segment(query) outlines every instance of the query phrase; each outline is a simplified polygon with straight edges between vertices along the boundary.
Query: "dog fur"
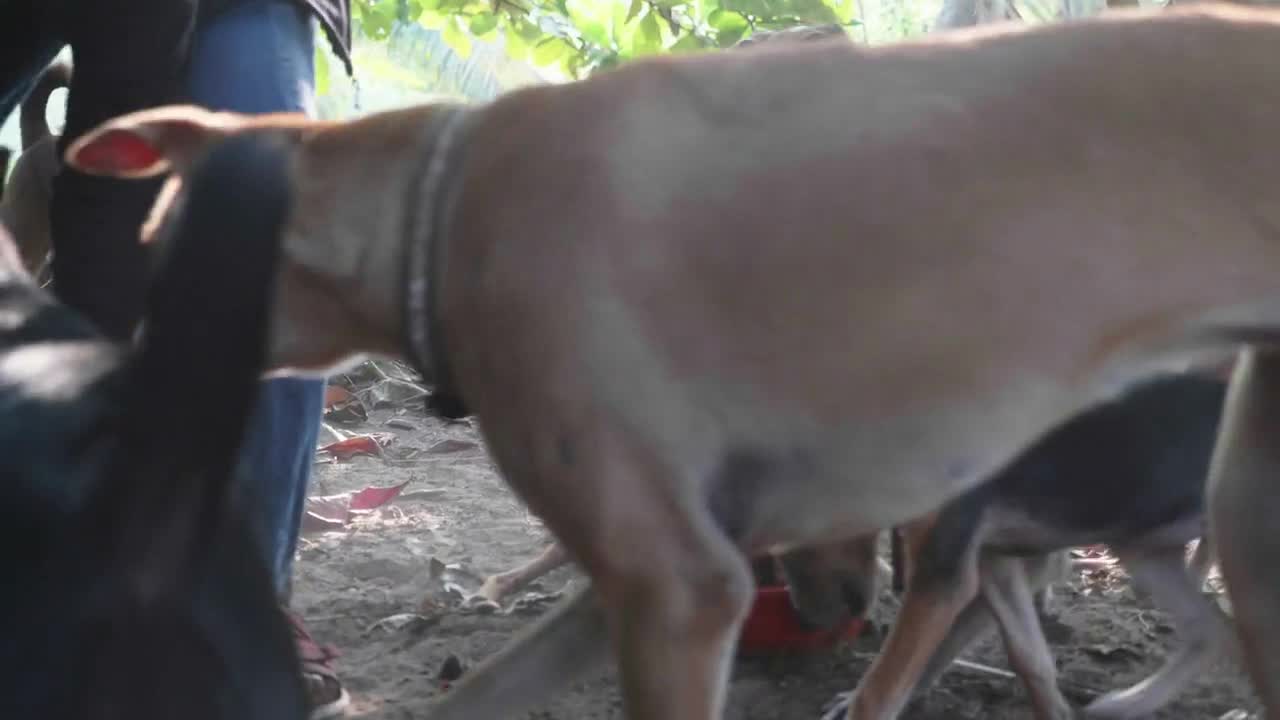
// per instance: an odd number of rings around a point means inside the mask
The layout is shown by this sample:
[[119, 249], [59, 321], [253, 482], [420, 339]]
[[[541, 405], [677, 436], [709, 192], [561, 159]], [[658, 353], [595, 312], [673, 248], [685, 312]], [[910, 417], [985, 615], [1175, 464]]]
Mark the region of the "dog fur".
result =
[[258, 119], [173, 107], [116, 118], [69, 147], [67, 161], [88, 172], [137, 178], [177, 170], [156, 216], [180, 196], [181, 174], [210, 141], [256, 128], [295, 143], [294, 197], [272, 334], [274, 365], [317, 371], [361, 351], [414, 357], [425, 377], [478, 416], [486, 443], [510, 484], [591, 577], [593, 585], [457, 685], [434, 709], [433, 718], [509, 717], [615, 649], [628, 718], [702, 720], [720, 716], [736, 632], [752, 600], [751, 555], [838, 541], [921, 516], [975, 487], [1053, 427], [1163, 369], [1220, 361], [1243, 348], [1210, 475], [1212, 530], [1254, 684], [1270, 712], [1280, 712], [1280, 551], [1267, 520], [1280, 514], [1272, 439], [1280, 422], [1280, 356], [1268, 355], [1280, 332], [1280, 165], [1272, 161], [1280, 110], [1280, 13], [1272, 9], [1203, 6], [1110, 13], [1105, 17], [1044, 26], [998, 25], [865, 50], [843, 40], [764, 44], [738, 52], [646, 59], [580, 82], [523, 89], [476, 109], [433, 104], [330, 125], [285, 117]]
[[[1075, 545], [1107, 543], [1124, 563], [1138, 584], [1175, 616], [1183, 646], [1158, 672], [1129, 688], [1108, 693], [1084, 709], [1085, 718], [1148, 718], [1170, 701], [1222, 651], [1231, 651], [1230, 623], [1213, 602], [1200, 594], [1204, 570], [1187, 571], [1186, 545], [1204, 534], [1204, 488], [1226, 391], [1226, 381], [1192, 375], [1177, 375], [1148, 382], [1072, 419], [1039, 441], [992, 479], [903, 529], [910, 582], [897, 621], [877, 658], [847, 705], [850, 720], [888, 720], [899, 716], [914, 687], [925, 688], [977, 636], [998, 622], [1012, 664], [1026, 685], [1037, 719], [1064, 720], [1077, 715], [1057, 687], [1054, 661], [1035, 615], [1033, 569], [1046, 566], [1050, 554]], [[841, 706], [826, 717], [846, 716]]]
[[217, 151], [193, 177], [194, 194], [151, 294], [147, 328], [136, 350], [103, 340], [88, 322], [33, 285], [8, 234], [0, 230], [0, 432], [7, 450], [0, 458], [4, 566], [10, 583], [0, 602], [4, 641], [0, 646], [0, 715], [11, 718], [302, 720], [308, 713], [294, 643], [267, 572], [230, 492], [237, 451], [258, 385], [266, 341], [265, 307], [271, 295], [278, 248], [269, 238], [281, 229], [289, 204], [279, 152], [255, 138], [244, 138]]
[[58, 136], [50, 131], [46, 118], [46, 110], [50, 94], [57, 88], [70, 87], [71, 69], [67, 63], [55, 63], [46, 69], [19, 109], [22, 149], [4, 193], [0, 200], [0, 219], [12, 232], [25, 265], [41, 284], [48, 280], [49, 262], [51, 248], [50, 213], [53, 178], [61, 165], [57, 150]]

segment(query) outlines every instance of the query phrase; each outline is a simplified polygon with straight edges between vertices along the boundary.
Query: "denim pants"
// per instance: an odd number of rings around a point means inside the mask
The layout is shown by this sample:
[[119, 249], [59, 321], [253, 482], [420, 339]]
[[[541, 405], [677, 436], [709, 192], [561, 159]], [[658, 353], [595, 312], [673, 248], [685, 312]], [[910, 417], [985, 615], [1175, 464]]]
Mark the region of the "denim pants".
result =
[[[60, 299], [95, 322], [109, 337], [128, 339], [143, 302], [146, 267], [135, 229], [151, 204], [159, 182], [115, 181], [63, 172], [54, 180], [55, 287]], [[244, 112], [314, 111], [314, 31], [309, 15], [290, 0], [241, 0], [197, 31], [187, 69], [186, 100], [216, 109]], [[277, 379], [264, 382], [245, 440], [238, 479], [245, 509], [250, 513], [278, 590], [283, 594], [288, 586], [322, 413], [323, 380]], [[37, 76], [71, 38], [62, 35], [50, 0], [0, 0], [0, 28], [23, 28], [0, 46], [0, 110], [5, 116], [33, 86]], [[67, 129], [76, 135], [112, 116], [90, 106], [82, 110], [68, 108]], [[141, 51], [124, 64], [137, 82], [152, 82], [145, 68], [150, 56]], [[125, 62], [119, 53], [103, 57], [76, 57], [74, 61], [91, 69], [98, 62]], [[106, 16], [125, 26], [132, 22], [127, 13]]]
[[[309, 15], [294, 3], [283, 0], [244, 0], [200, 29], [194, 40], [187, 81], [188, 100], [216, 110], [258, 113], [285, 111], [314, 112], [314, 30]], [[246, 511], [258, 515], [255, 522], [278, 592], [287, 592], [323, 410], [323, 380], [284, 378], [263, 381], [254, 415], [245, 435], [238, 480]]]

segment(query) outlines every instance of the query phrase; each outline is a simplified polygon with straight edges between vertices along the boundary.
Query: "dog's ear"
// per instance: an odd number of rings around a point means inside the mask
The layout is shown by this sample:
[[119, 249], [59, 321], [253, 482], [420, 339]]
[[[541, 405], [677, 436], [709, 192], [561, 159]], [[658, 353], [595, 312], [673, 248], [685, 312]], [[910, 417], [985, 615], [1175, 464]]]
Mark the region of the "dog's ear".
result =
[[182, 173], [213, 143], [249, 125], [248, 118], [234, 113], [213, 112], [191, 105], [173, 105], [128, 114], [114, 118], [78, 138], [66, 151], [65, 160], [68, 165], [86, 174], [123, 178], [145, 178], [171, 171]]

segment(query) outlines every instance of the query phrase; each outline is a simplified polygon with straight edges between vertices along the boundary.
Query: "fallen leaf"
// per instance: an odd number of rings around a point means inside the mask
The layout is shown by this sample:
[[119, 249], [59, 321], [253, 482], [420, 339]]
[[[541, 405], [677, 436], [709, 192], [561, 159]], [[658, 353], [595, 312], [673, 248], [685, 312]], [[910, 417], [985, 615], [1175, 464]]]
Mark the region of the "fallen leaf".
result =
[[1131, 647], [1120, 645], [1100, 644], [1084, 647], [1083, 651], [1092, 656], [1101, 660], [1111, 662], [1141, 659], [1141, 655]]
[[355, 395], [345, 388], [335, 385], [327, 385], [325, 391], [325, 405], [324, 418], [334, 422], [354, 424], [368, 421], [368, 412], [363, 402]]
[[412, 501], [440, 501], [448, 499], [450, 494], [448, 490], [437, 488], [433, 489], [418, 490], [402, 493], [397, 497], [397, 502]]
[[477, 443], [471, 441], [455, 439], [446, 439], [432, 445], [428, 450], [429, 453], [438, 454], [442, 454], [458, 452], [471, 449], [478, 447]]
[[389, 487], [367, 487], [355, 493], [351, 498], [349, 508], [353, 511], [366, 511], [378, 508], [390, 502], [410, 483], [407, 481], [398, 485]]
[[341, 460], [345, 460], [359, 454], [372, 455], [377, 456], [382, 454], [382, 449], [388, 445], [396, 436], [392, 433], [373, 433], [368, 435], [356, 436], [321, 447], [318, 452], [327, 453]]
[[385, 379], [360, 392], [361, 400], [370, 407], [377, 409], [400, 406], [422, 401], [428, 394], [426, 388], [411, 382], [394, 379]]
[[388, 487], [368, 487], [356, 492], [327, 496], [313, 496], [306, 499], [302, 530], [311, 533], [344, 529], [357, 513], [366, 513], [390, 502], [408, 485], [407, 481], [399, 485]]
[[304, 516], [302, 526], [303, 532], [322, 532], [343, 529], [349, 520], [350, 514], [348, 507], [350, 499], [345, 495], [323, 497], [310, 497], [306, 499]]
[[424, 629], [435, 622], [432, 618], [425, 617], [416, 613], [399, 613], [379, 619], [368, 626], [364, 632], [368, 634], [376, 630], [384, 630], [395, 631]]

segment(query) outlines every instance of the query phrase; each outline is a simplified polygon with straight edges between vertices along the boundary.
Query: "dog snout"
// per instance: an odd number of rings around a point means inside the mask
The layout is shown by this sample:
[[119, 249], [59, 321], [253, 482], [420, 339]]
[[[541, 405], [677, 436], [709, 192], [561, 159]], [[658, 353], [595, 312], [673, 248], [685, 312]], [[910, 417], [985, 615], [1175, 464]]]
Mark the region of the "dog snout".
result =
[[842, 543], [793, 551], [782, 557], [780, 561], [789, 589], [791, 602], [802, 624], [812, 629], [832, 628], [854, 617], [864, 617], [870, 609], [878, 590], [879, 569], [874, 536]]

